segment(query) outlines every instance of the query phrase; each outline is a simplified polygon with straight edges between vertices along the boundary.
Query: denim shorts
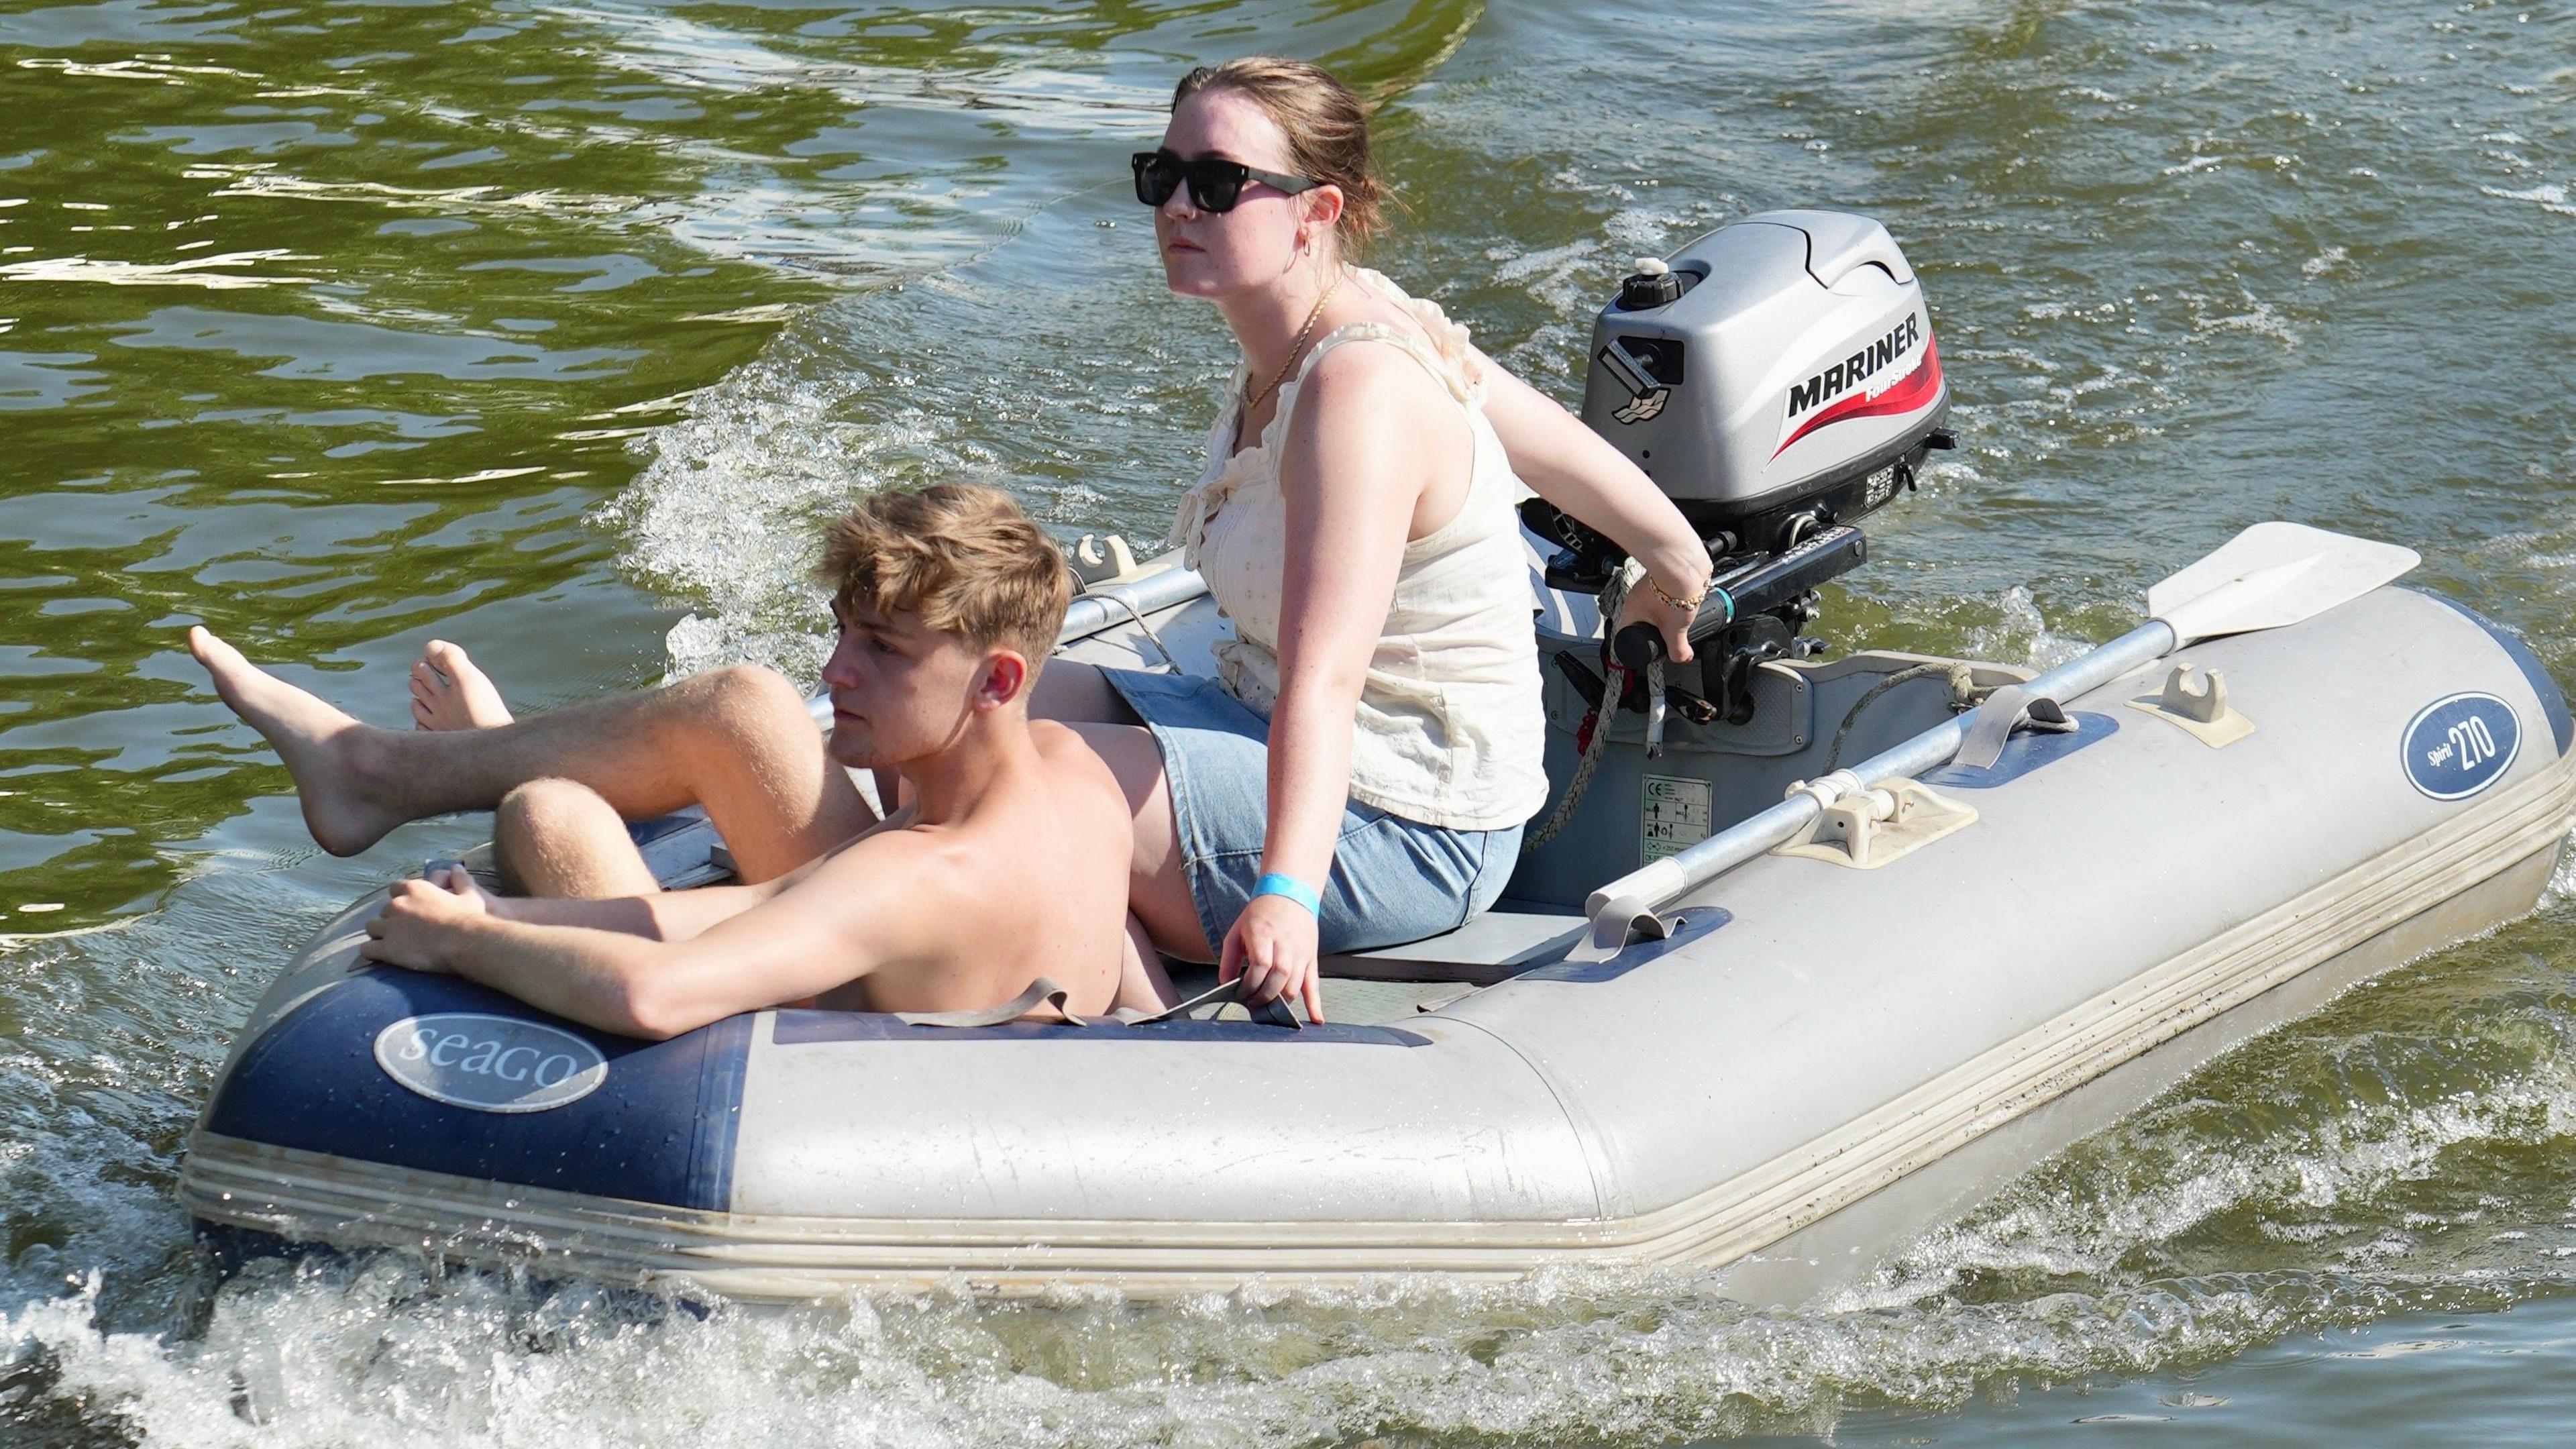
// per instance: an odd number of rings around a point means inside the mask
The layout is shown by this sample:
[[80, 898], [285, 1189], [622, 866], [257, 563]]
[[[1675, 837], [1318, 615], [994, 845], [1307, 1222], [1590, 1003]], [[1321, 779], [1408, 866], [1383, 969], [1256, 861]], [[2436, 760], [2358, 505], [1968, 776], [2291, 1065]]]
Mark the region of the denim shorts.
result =
[[[1189, 886], [1209, 945], [1220, 950], [1230, 928], [1249, 900], [1262, 871], [1267, 813], [1267, 720], [1207, 678], [1103, 668], [1099, 673], [1150, 727], [1160, 751]], [[1346, 802], [1330, 876], [1321, 888], [1319, 951], [1335, 955], [1411, 942], [1457, 928], [1499, 899], [1517, 862], [1522, 826], [1488, 832], [1431, 826], [1354, 802]]]

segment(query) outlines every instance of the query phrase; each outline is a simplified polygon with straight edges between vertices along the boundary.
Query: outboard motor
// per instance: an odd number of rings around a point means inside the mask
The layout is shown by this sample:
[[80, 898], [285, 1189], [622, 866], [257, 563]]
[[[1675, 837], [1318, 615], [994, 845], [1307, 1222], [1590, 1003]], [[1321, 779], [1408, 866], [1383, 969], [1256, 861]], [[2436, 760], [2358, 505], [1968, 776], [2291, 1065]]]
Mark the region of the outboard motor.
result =
[[[1705, 539], [1717, 564], [1715, 586], [1690, 631], [1703, 687], [1680, 701], [1696, 714], [1740, 722], [1750, 714], [1749, 671], [1768, 658], [1806, 658], [1824, 646], [1799, 632], [1817, 616], [1817, 586], [1863, 563], [1867, 545], [1852, 522], [1914, 487], [1928, 451], [1955, 446], [1944, 425], [1949, 398], [1920, 287], [1904, 256], [1879, 222], [1841, 213], [1801, 210], [1760, 213], [1714, 231], [1663, 260], [1643, 259], [1596, 321], [1583, 418], [1658, 483]], [[1551, 587], [1598, 594], [1624, 557], [1611, 542], [1537, 499], [1524, 505], [1524, 520], [1538, 536], [1564, 546], [1547, 573]], [[1661, 642], [1636, 625], [1615, 646], [1636, 679]]]

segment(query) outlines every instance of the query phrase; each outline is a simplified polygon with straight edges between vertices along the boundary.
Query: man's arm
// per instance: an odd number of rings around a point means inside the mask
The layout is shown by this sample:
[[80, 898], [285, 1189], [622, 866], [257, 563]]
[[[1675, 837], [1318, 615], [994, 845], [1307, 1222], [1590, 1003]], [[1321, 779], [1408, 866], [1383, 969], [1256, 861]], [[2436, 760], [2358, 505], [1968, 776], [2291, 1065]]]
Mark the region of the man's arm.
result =
[[365, 957], [415, 969], [461, 975], [562, 1017], [623, 1035], [662, 1040], [734, 1014], [798, 1000], [855, 980], [921, 949], [933, 911], [922, 890], [924, 843], [905, 832], [875, 836], [832, 857], [791, 885], [683, 940], [664, 940], [590, 925], [537, 923], [496, 916], [481, 893], [420, 880], [401, 882], [383, 913], [369, 923]]
[[[407, 881], [398, 885], [385, 910], [367, 924], [371, 939], [360, 950], [365, 958], [423, 971], [464, 976], [561, 1017], [622, 1035], [658, 1039], [678, 1033], [656, 1018], [639, 987], [685, 945], [657, 941], [617, 928], [515, 921], [458, 904], [462, 897], [424, 881]], [[635, 902], [589, 902], [581, 904], [625, 906]]]
[[719, 922], [740, 914], [810, 877], [830, 853], [773, 879], [749, 885], [699, 887], [644, 896], [595, 899], [484, 896], [487, 911], [504, 919], [538, 925], [580, 926], [667, 941], [691, 940]]
[[757, 885], [706, 886], [645, 896], [592, 899], [537, 897], [488, 897], [488, 912], [501, 919], [530, 925], [573, 926], [622, 933], [659, 941], [691, 940], [717, 923], [740, 914], [777, 895], [807, 872], [801, 871]]

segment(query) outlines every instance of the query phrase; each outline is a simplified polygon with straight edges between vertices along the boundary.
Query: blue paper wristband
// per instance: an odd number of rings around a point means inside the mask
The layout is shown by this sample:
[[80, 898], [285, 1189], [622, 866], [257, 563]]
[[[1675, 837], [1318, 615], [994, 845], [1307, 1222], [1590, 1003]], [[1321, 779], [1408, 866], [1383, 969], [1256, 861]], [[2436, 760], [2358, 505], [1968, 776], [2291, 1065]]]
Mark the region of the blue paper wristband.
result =
[[1276, 895], [1289, 899], [1320, 918], [1321, 894], [1312, 887], [1292, 877], [1277, 873], [1266, 873], [1259, 878], [1252, 893], [1255, 898], [1264, 895]]

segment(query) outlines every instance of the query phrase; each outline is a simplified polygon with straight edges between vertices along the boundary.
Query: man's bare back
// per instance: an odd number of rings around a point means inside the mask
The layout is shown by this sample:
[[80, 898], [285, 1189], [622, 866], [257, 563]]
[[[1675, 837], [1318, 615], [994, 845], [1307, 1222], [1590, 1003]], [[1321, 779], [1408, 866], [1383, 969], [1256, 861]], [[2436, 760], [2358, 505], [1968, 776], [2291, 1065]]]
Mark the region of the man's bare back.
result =
[[371, 927], [370, 958], [468, 976], [574, 1020], [649, 1039], [673, 1035], [747, 1009], [804, 1002], [831, 1009], [935, 1012], [992, 1007], [1043, 975], [1066, 989], [1065, 1011], [1080, 1017], [1162, 1005], [1158, 970], [1138, 957], [1124, 905], [1125, 863], [1132, 848], [1128, 805], [1105, 765], [1068, 729], [1043, 723], [1029, 729], [1028, 747], [981, 778], [966, 798], [931, 791], [932, 817], [909, 808], [845, 846], [771, 883], [603, 899], [508, 898], [483, 894], [461, 870], [440, 881], [406, 881]]
[[[860, 877], [889, 873], [910, 883], [922, 929], [917, 952], [818, 996], [816, 1005], [839, 1009], [914, 1012], [987, 1005], [1019, 993], [1033, 972], [1068, 989], [1067, 1009], [1078, 1015], [1103, 1015], [1122, 1002], [1120, 988], [1131, 946], [1124, 905], [1133, 828], [1126, 799], [1108, 768], [1074, 731], [1048, 721], [1029, 725], [1038, 765], [994, 783], [963, 819], [944, 825], [915, 824], [911, 807], [813, 866], [812, 886], [827, 892], [856, 889]], [[1116, 913], [1098, 909], [1102, 900], [1122, 903]]]

